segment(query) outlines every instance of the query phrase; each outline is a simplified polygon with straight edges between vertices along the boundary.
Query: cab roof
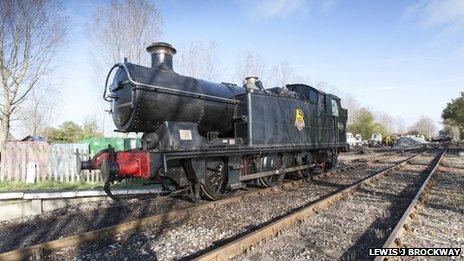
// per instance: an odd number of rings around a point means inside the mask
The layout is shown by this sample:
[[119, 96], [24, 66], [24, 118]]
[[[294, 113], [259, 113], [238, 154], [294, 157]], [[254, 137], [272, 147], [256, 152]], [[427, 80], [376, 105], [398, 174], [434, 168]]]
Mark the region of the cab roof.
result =
[[312, 86], [305, 84], [288, 84], [284, 87], [287, 87], [287, 89], [292, 89], [298, 87], [302, 88], [300, 87], [307, 88], [309, 90], [313, 90], [319, 93], [320, 94], [329, 96], [334, 99], [339, 100], [341, 99], [337, 96], [333, 94], [329, 93], [327, 93]]

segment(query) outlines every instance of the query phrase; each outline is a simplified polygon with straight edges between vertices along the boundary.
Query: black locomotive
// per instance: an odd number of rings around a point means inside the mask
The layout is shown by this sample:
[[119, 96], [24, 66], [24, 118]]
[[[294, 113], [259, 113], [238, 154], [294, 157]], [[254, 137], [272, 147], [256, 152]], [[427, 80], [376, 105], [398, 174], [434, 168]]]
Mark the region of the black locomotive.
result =
[[152, 58], [152, 66], [149, 68], [127, 62], [116, 64], [110, 71], [107, 78], [107, 85], [113, 70], [117, 68], [111, 86], [105, 88], [104, 99], [112, 103], [112, 116], [118, 132], [143, 132], [141, 149], [115, 152], [111, 147], [99, 153], [92, 159], [81, 163], [81, 169], [100, 169], [105, 184], [131, 177], [148, 179], [163, 184], [165, 189], [174, 191], [189, 188], [196, 198], [201, 194], [211, 199], [219, 199], [240, 188], [252, 183], [263, 186], [272, 186], [282, 181], [285, 176], [308, 177], [317, 167], [326, 170], [336, 165], [338, 153], [347, 149], [345, 130], [348, 112], [340, 106], [340, 98], [303, 84], [289, 84], [284, 87], [264, 89], [257, 77], [246, 77], [243, 87], [228, 83], [214, 83], [180, 75], [173, 71], [173, 56], [177, 51], [168, 43], [155, 43], [146, 48]]

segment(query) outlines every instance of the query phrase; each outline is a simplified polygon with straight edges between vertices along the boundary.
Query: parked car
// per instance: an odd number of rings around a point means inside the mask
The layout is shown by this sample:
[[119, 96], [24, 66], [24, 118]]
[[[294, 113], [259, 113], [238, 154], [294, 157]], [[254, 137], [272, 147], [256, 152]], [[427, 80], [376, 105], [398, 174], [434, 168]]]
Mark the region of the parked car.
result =
[[373, 133], [371, 136], [371, 137], [369, 141], [369, 145], [372, 146], [381, 146], [382, 144], [382, 135], [379, 133]]
[[359, 134], [353, 135], [353, 133], [348, 132], [347, 134], [346, 132], [346, 137], [347, 143], [348, 143], [350, 147], [359, 146], [361, 146], [363, 144], [361, 135]]

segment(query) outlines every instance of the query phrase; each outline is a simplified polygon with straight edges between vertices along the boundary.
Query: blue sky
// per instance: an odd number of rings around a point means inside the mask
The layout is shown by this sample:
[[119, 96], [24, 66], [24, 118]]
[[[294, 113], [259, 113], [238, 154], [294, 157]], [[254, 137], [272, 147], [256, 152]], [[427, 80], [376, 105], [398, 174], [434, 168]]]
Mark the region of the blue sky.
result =
[[[410, 125], [423, 115], [431, 117], [439, 124], [442, 109], [451, 98], [457, 97], [464, 88], [464, 0], [414, 1], [369, 1], [303, 0], [289, 1], [283, 0], [269, 1], [265, 0], [253, 1], [197, 1], [164, 0], [155, 2], [165, 21], [162, 39], [178, 47], [194, 39], [217, 42], [217, 55], [223, 68], [217, 81], [230, 81], [238, 56], [245, 51], [260, 53], [268, 68], [283, 61], [288, 61], [299, 75], [309, 75], [313, 81], [323, 81], [351, 95], [364, 105], [376, 111], [388, 113]], [[96, 5], [105, 5], [105, 1], [66, 1], [65, 8], [72, 21], [68, 42], [59, 57], [59, 67], [53, 76], [54, 82], [60, 85], [62, 100], [59, 105], [53, 125], [57, 125], [66, 120], [73, 120], [80, 123], [95, 116], [104, 109], [96, 105], [101, 97], [103, 79], [95, 82], [89, 57], [89, 45], [86, 39], [85, 26]]]

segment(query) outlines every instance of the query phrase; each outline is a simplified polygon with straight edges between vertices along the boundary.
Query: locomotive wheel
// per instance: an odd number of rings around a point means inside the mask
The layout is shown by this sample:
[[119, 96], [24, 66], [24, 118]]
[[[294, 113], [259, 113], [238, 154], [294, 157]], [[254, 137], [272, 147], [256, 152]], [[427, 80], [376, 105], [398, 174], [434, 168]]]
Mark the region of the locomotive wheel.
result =
[[[275, 186], [282, 182], [285, 176], [285, 173], [280, 173], [282, 174], [273, 175], [260, 178], [261, 183], [266, 187], [270, 187]], [[276, 163], [275, 167], [277, 168], [275, 169], [281, 169], [286, 168], [284, 163], [283, 165], [282, 163], [282, 159], [279, 159]]]
[[[266, 187], [270, 187], [278, 185], [284, 180], [285, 176], [285, 172], [280, 174], [264, 177], [260, 178], [261, 182]], [[279, 164], [281, 167], [281, 169], [285, 168], [285, 165]]]
[[201, 184], [202, 194], [209, 199], [214, 200], [218, 200], [226, 197], [232, 194], [231, 190], [227, 187], [228, 179], [224, 163], [222, 162], [206, 162], [206, 171], [205, 175], [206, 175], [204, 184]]
[[[313, 162], [311, 154], [305, 154], [301, 153], [296, 159], [296, 162], [297, 166], [301, 166], [307, 164], [312, 164]], [[313, 167], [305, 169], [301, 170], [300, 169], [297, 173], [298, 178], [311, 178], [314, 174], [315, 170], [314, 167]]]
[[335, 168], [338, 162], [338, 154], [335, 154], [329, 162], [328, 160], [325, 164], [325, 166], [324, 170], [327, 172], [328, 172]]
[[277, 185], [281, 183], [285, 176], [285, 173], [281, 173], [283, 174], [274, 175], [261, 178], [260, 179], [262, 183], [263, 183], [265, 187], [271, 187]]
[[301, 178], [311, 178], [314, 174], [314, 168], [307, 168], [309, 169], [305, 169], [297, 172], [301, 175]]
[[176, 191], [178, 188], [177, 184], [170, 178], [166, 177], [164, 177], [163, 180], [163, 187], [168, 190], [171, 191]]

